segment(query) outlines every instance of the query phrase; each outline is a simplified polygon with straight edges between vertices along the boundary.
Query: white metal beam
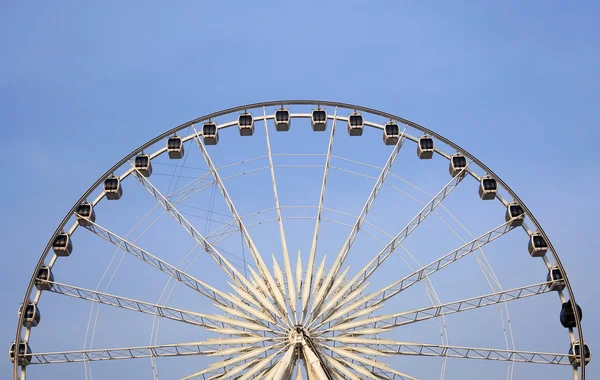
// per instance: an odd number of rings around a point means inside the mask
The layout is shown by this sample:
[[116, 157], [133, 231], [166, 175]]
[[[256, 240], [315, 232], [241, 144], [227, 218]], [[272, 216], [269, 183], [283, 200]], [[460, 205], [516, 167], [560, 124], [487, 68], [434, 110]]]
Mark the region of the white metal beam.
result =
[[336, 124], [337, 118], [337, 106], [334, 111], [332, 126], [328, 147], [320, 195], [318, 208], [310, 254], [309, 255], [305, 280], [305, 285], [302, 297], [302, 311], [301, 322], [303, 323], [308, 308], [310, 297], [310, 291], [312, 288], [312, 284], [313, 276], [319, 232], [324, 199], [330, 164]]
[[329, 301], [319, 313], [315, 314], [315, 319], [332, 309], [343, 296], [348, 293], [361, 286], [383, 263], [400, 245], [433, 211], [458, 185], [465, 176], [463, 175], [468, 166], [467, 165], [445, 186], [441, 189], [435, 197], [430, 200], [422, 209], [369, 263], [356, 274], [352, 280], [348, 282], [340, 292]]
[[[361, 380], [361, 378], [359, 377], [349, 369], [346, 362], [343, 363], [339, 360], [325, 353], [324, 358], [334, 369], [340, 373], [346, 378], [350, 380]], [[367, 376], [367, 379], [381, 380], [371, 376]]]
[[289, 374], [293, 368], [294, 364], [293, 358], [295, 349], [296, 349], [294, 345], [290, 345], [285, 354], [279, 362], [278, 367], [274, 375], [273, 380], [289, 380]]
[[354, 298], [345, 297], [344, 304], [338, 306], [337, 311], [328, 316], [324, 321], [332, 321], [348, 313], [353, 313], [360, 304], [365, 304], [367, 308], [388, 300], [413, 285], [421, 281], [426, 277], [438, 271], [464, 257], [509, 232], [515, 227], [511, 226], [507, 223], [504, 223], [491, 230], [475, 238], [471, 241], [452, 251], [442, 257], [381, 289], [356, 301], [352, 302]]
[[362, 363], [364, 365], [373, 369], [374, 373], [388, 373], [392, 374], [392, 377], [385, 376], [390, 379], [413, 380], [417, 380], [413, 377], [393, 369], [388, 365], [382, 362], [359, 355], [351, 351], [351, 347], [340, 347], [324, 346], [324, 348], [334, 353], [343, 358], [342, 362], [350, 366], [354, 362]]
[[550, 292], [549, 283], [540, 283], [536, 284], [488, 294], [481, 296], [442, 304], [410, 311], [379, 316], [370, 317], [366, 319], [351, 321], [352, 318], [345, 319], [327, 329], [327, 331], [344, 331], [376, 323], [378, 328], [388, 329], [416, 322], [451, 314], [511, 301], [543, 294]]
[[332, 283], [337, 276], [347, 256], [360, 229], [362, 224], [365, 219], [381, 188], [405, 140], [405, 135], [406, 127], [405, 127], [380, 174], [356, 221], [333, 264], [331, 269], [328, 274], [323, 285], [315, 297], [311, 310], [311, 313], [316, 317], [322, 304], [326, 299]]
[[256, 289], [252, 285], [218, 250], [199, 233], [195, 228], [156, 188], [153, 184], [136, 169], [135, 174], [138, 180], [148, 191], [175, 219], [192, 237], [201, 246], [205, 249], [213, 259], [232, 280], [237, 284], [240, 289], [249, 293], [259, 302], [262, 307], [270, 311], [290, 327], [289, 322], [289, 316], [283, 315], [276, 310], [271, 302], [270, 302]]
[[182, 271], [160, 259], [156, 257], [132, 243], [97, 224], [90, 221], [91, 225], [84, 227], [92, 232], [128, 253], [163, 272], [189, 287], [197, 291], [211, 300], [221, 305], [231, 307], [235, 305], [238, 306], [239, 302], [227, 294]]
[[[55, 282], [43, 281], [52, 285], [51, 292], [119, 308], [144, 313], [199, 326], [205, 327], [210, 331], [217, 329], [223, 324], [234, 326], [237, 328], [248, 329], [258, 331], [273, 331], [260, 322], [255, 324], [256, 319], [243, 313], [239, 315], [247, 321], [240, 321], [216, 315], [211, 315], [149, 303], [129, 298], [122, 297], [115, 295], [82, 288]], [[238, 330], [234, 330], [239, 335], [247, 335], [248, 331]], [[217, 304], [217, 307], [224, 307]]]
[[218, 377], [224, 378], [232, 376], [259, 362], [262, 359], [258, 357], [248, 361], [237, 366], [230, 371], [224, 371], [220, 368], [216, 368], [211, 366], [187, 376], [180, 378], [180, 380], [211, 379], [220, 378]]
[[317, 356], [308, 345], [304, 339], [302, 345], [302, 350], [304, 359], [306, 363], [307, 367], [310, 367], [313, 373], [316, 380], [329, 380], [322, 366], [318, 357]]
[[281, 211], [278, 193], [271, 148], [268, 125], [266, 115], [266, 108], [263, 106], [264, 120], [264, 125], [271, 178], [271, 182], [273, 190], [281, 243], [285, 273], [287, 280], [289, 306], [292, 312], [294, 320], [294, 323], [297, 323], [295, 290], [288, 249]]
[[[563, 365], [570, 365], [569, 361], [568, 354], [527, 351], [522, 351], [499, 349], [482, 348], [451, 346], [405, 342], [387, 342], [379, 340], [373, 344], [379, 352], [393, 355], [422, 356], [434, 356], [460, 358], [477, 359], [500, 361], [511, 361], [529, 363]], [[335, 348], [333, 349], [340, 350], [345, 348]]]
[[[243, 375], [239, 377], [239, 380], [244, 380], [249, 379], [264, 368], [272, 361], [276, 358], [275, 357], [281, 353], [281, 349], [280, 351], [274, 353], [266, 357], [261, 360], [253, 367]], [[267, 371], [266, 372], [262, 372], [267, 376], [264, 377], [271, 376], [266, 374], [270, 373]]]
[[[283, 297], [276, 285], [274, 280], [265, 264], [263, 259], [255, 245], [236, 208], [228, 193], [224, 184], [209, 155], [204, 143], [200, 140], [199, 135], [196, 130], [196, 142], [210, 170], [233, 217], [238, 225], [243, 237], [256, 264], [262, 277], [266, 280], [269, 285], [271, 296], [276, 302], [278, 309], [283, 313], [286, 309]], [[291, 325], [292, 323], [288, 315], [282, 316], [288, 320], [287, 324]]]
[[242, 338], [214, 340], [195, 342], [173, 344], [119, 348], [102, 349], [82, 350], [58, 352], [34, 353], [30, 364], [44, 364], [112, 360], [157, 357], [187, 356], [194, 355], [206, 355], [217, 354], [221, 350], [223, 345], [254, 344], [270, 340], [272, 338]]
[[[359, 379], [368, 379], [379, 380], [383, 379], [390, 380], [398, 380], [415, 379], [412, 377], [410, 377], [404, 374], [400, 375], [400, 372], [393, 370], [377, 368], [378, 367], [368, 366], [358, 361], [339, 358], [336, 358], [332, 355], [328, 357], [336, 361], [341, 365], [347, 366], [357, 373], [363, 376], [363, 377]], [[351, 349], [356, 351], [356, 347], [351, 347]]]

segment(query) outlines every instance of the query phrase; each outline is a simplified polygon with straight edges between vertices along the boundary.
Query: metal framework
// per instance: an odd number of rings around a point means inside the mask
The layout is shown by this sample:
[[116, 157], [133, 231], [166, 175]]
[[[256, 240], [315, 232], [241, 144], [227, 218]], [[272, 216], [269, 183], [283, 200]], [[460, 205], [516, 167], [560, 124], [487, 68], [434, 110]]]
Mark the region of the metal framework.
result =
[[[482, 170], [513, 200], [507, 200], [499, 193], [494, 197], [505, 206], [515, 201], [544, 242], [552, 260], [544, 256], [544, 267], [560, 269], [565, 290], [557, 290], [561, 301], [575, 299], [568, 277], [550, 240], [538, 222], [519, 198], [494, 172], [462, 148], [432, 131], [398, 116], [359, 106], [325, 101], [293, 100], [256, 103], [216, 112], [185, 123], [151, 140], [123, 158], [86, 191], [67, 214], [43, 251], [26, 290], [23, 305], [37, 304], [44, 290], [93, 303], [151, 315], [199, 327], [221, 336], [207, 341], [133, 347], [37, 353], [28, 351], [33, 324], [26, 322], [25, 313], [20, 313], [15, 340], [20, 346], [12, 351], [14, 379], [26, 379], [27, 365], [195, 355], [213, 356], [217, 360], [206, 368], [188, 375], [181, 379], [208, 379], [225, 378], [281, 380], [307, 378], [311, 380], [342, 379], [417, 379], [411, 374], [407, 374], [377, 359], [392, 355], [446, 357], [555, 365], [573, 364], [573, 378], [585, 380], [585, 363], [590, 359], [579, 352], [567, 354], [400, 342], [385, 338], [384, 334], [402, 326], [548, 293], [558, 284], [554, 280], [411, 310], [380, 314], [385, 302], [413, 285], [428, 281], [430, 276], [521, 226], [531, 236], [531, 231], [526, 223], [506, 222], [411, 273], [367, 294], [370, 278], [402, 244], [442, 203], [465, 178], [473, 176], [479, 183]], [[284, 122], [267, 113], [267, 107], [300, 106], [333, 107], [335, 112], [325, 118], [331, 125], [310, 251], [305, 268], [299, 252], [294, 269], [288, 251], [283, 210], [279, 195], [268, 121]], [[200, 313], [70, 285], [38, 276], [42, 267], [52, 269], [59, 255], [50, 253], [56, 236], [66, 231], [70, 237], [79, 226], [109, 242], [119, 249], [192, 289], [215, 305], [223, 314]], [[122, 181], [132, 175], [151, 196], [214, 261], [231, 282], [229, 290], [219, 289], [154, 255], [96, 222], [93, 216], [78, 215], [71, 228], [66, 228], [81, 204], [100, 188], [105, 179], [124, 167], [125, 171], [118, 179]], [[316, 268], [319, 234], [326, 209], [324, 205], [337, 122], [355, 123], [352, 118], [337, 115], [341, 108], [387, 119], [404, 126], [393, 138], [397, 139], [370, 192], [348, 235], [328, 269], [325, 254]], [[427, 135], [463, 155], [467, 162], [384, 247], [368, 263], [348, 280], [349, 267], [343, 268], [356, 238], [368, 223], [367, 217], [406, 140], [419, 143], [419, 138], [410, 134], [411, 129]], [[275, 217], [259, 223], [277, 221], [283, 266], [273, 257], [272, 271], [268, 268], [249, 231], [250, 226], [239, 213], [226, 186], [226, 181], [235, 176], [224, 177], [215, 165], [203, 140], [209, 132], [198, 132], [195, 126], [214, 119], [253, 109], [262, 111], [262, 116], [254, 116], [252, 124], [263, 120], [267, 154], [252, 160], [266, 159], [269, 165], [242, 174], [269, 169], [273, 192]], [[132, 161], [137, 155], [188, 127], [195, 132], [180, 139], [181, 143], [195, 142], [209, 171], [181, 188], [165, 196]], [[218, 189], [233, 219], [210, 235], [214, 240], [200, 233], [179, 208], [189, 198], [213, 185]], [[215, 245], [238, 230], [254, 262], [242, 273]], [[571, 347], [585, 342], [578, 309], [573, 308], [575, 327], [568, 328]], [[360, 116], [364, 125], [390, 133], [385, 126]], [[241, 118], [216, 125], [214, 132], [245, 122]], [[295, 118], [315, 118], [315, 114], [290, 112], [288, 122]], [[167, 152], [166, 146], [147, 156], [150, 161]], [[102, 190], [90, 204], [91, 208], [105, 198], [107, 193]], [[451, 156], [436, 146], [433, 152], [452, 161]]]

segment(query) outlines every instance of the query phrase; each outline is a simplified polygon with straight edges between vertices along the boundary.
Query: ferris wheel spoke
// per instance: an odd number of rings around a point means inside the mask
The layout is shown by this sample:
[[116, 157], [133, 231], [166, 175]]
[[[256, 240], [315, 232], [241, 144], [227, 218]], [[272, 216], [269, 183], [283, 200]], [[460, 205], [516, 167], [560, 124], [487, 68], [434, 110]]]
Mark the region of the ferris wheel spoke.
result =
[[183, 215], [153, 186], [151, 182], [136, 169], [136, 176], [140, 182], [149, 192], [177, 221], [192, 237], [200, 246], [204, 247], [205, 250], [221, 268], [236, 284], [241, 290], [251, 295], [259, 302], [260, 306], [269, 311], [280, 318], [284, 323], [289, 325], [289, 318], [276, 310], [272, 303], [267, 300], [231, 263], [222, 255], [218, 251], [211, 243], [207, 241]]
[[312, 343], [310, 347], [304, 339], [301, 346], [303, 357], [305, 361], [307, 367], [312, 374], [315, 380], [325, 380], [329, 379], [328, 374], [332, 373], [326, 366], [321, 356], [317, 351]]
[[194, 373], [180, 378], [180, 380], [190, 380], [203, 379], [201, 380], [208, 379], [215, 379], [220, 377], [224, 375], [226, 371], [224, 371], [219, 368], [208, 367], [203, 370]]
[[258, 335], [255, 333], [239, 329], [247, 329], [255, 331], [272, 331], [264, 325], [253, 322], [255, 320], [249, 316], [245, 317], [246, 321], [238, 320], [216, 315], [208, 315], [187, 310], [163, 306], [110, 294], [50, 281], [43, 281], [51, 285], [50, 291], [59, 294], [127, 310], [139, 312], [190, 324], [204, 327], [210, 331], [219, 331], [220, 327], [225, 325], [233, 327], [227, 331], [233, 333], [235, 330], [237, 335]]
[[[31, 354], [31, 364], [47, 364], [98, 361], [158, 357], [190, 356], [197, 355], [218, 355], [223, 349], [223, 345], [236, 346], [247, 344], [254, 344], [268, 340], [271, 338], [235, 338], [233, 339], [218, 339], [199, 342], [193, 342], [161, 345], [143, 346], [119, 348], [97, 349], [57, 352], [35, 353]], [[248, 346], [249, 349], [253, 347]]]
[[[254, 366], [248, 371], [235, 379], [240, 380], [244, 380], [252, 378], [258, 373], [262, 373], [257, 377], [260, 379], [267, 378], [273, 374], [275, 366], [273, 365], [269, 368], [265, 369], [267, 366], [275, 360], [277, 356], [281, 355], [285, 347], [278, 350], [278, 351], [262, 359]], [[227, 375], [230, 377], [232, 375]]]
[[[547, 293], [551, 291], [550, 287], [551, 283], [546, 282], [542, 283], [506, 290], [466, 299], [400, 313], [369, 317], [368, 319], [354, 320], [354, 315], [342, 320], [324, 331], [348, 331], [357, 328], [373, 324], [383, 331], [387, 331], [391, 329], [399, 326], [452, 314], [489, 306], [539, 295]], [[349, 331], [348, 335], [356, 335], [356, 332]]]
[[213, 163], [203, 142], [200, 140], [198, 132], [194, 128], [195, 134], [195, 139], [199, 148], [228, 207], [242, 234], [252, 256], [262, 276], [268, 284], [271, 298], [275, 300], [282, 317], [287, 318], [288, 324], [292, 324], [291, 320], [285, 311], [285, 303], [282, 295], [276, 285], [274, 280], [257, 248], [256, 247], [233, 202], [230, 197], [224, 184], [216, 168]]
[[333, 265], [326, 278], [323, 285], [315, 297], [312, 307], [311, 312], [316, 318], [323, 303], [326, 299], [332, 283], [338, 274], [349, 252], [360, 229], [362, 224], [375, 200], [392, 166], [395, 161], [402, 146], [405, 140], [405, 132], [407, 127], [405, 127], [380, 174], [355, 223], [341, 249], [334, 261]]
[[360, 362], [363, 369], [365, 366], [374, 369], [370, 373], [378, 378], [409, 380], [416, 380], [416, 378], [395, 370], [388, 365], [382, 362], [367, 358], [352, 351], [352, 347], [335, 347], [322, 344], [321, 346], [325, 349], [328, 350], [342, 358], [342, 363], [354, 369], [359, 364], [355, 364]]
[[308, 308], [310, 297], [310, 292], [312, 288], [312, 284], [316, 255], [316, 251], [319, 233], [322, 212], [330, 164], [335, 132], [337, 117], [337, 107], [335, 107], [332, 124], [332, 129], [330, 135], [321, 188], [313, 237], [306, 273], [304, 289], [302, 296], [302, 311], [301, 322], [303, 322]]
[[[228, 307], [236, 307], [248, 311], [250, 307], [244, 304], [237, 299], [211, 286], [181, 270], [156, 257], [132, 243], [93, 222], [90, 221], [90, 225], [84, 227], [90, 231], [128, 253], [168, 275], [178, 281], [193, 289], [218, 304]], [[259, 313], [258, 309], [254, 312]]]
[[290, 378], [294, 367], [295, 361], [294, 354], [295, 356], [296, 347], [290, 344], [285, 354], [279, 362], [278, 367], [274, 374], [273, 379], [276, 380], [282, 380]]
[[253, 376], [259, 372], [262, 373], [257, 377], [260, 379], [265, 378], [261, 376], [263, 376], [271, 369], [267, 366], [271, 361], [275, 360], [281, 351], [278, 351], [266, 357], [259, 357], [247, 363], [230, 369], [222, 374], [220, 378], [232, 378], [247, 369], [247, 371], [242, 375], [244, 376], [248, 375], [247, 378]]
[[282, 216], [278, 193], [272, 153], [265, 106], [263, 107], [264, 119], [264, 124], [268, 156], [270, 168], [271, 180], [273, 190], [281, 243], [283, 255], [284, 265], [287, 282], [289, 306], [293, 315], [295, 324], [297, 323], [295, 290], [294, 285], [294, 280], [291, 268], [291, 266]]
[[[351, 380], [361, 380], [361, 378], [357, 376], [354, 372], [349, 369], [350, 365], [345, 361], [339, 360], [328, 354], [324, 352], [323, 356], [326, 362], [337, 372], [342, 376]], [[375, 380], [381, 380], [377, 378], [367, 374], [362, 374], [370, 380], [374, 379]]]
[[393, 297], [432, 274], [438, 271], [486, 245], [502, 236], [510, 231], [515, 227], [506, 222], [474, 239], [426, 266], [422, 267], [399, 280], [373, 293], [353, 302], [353, 298], [358, 296], [344, 298], [344, 305], [339, 305], [334, 313], [324, 318], [324, 322], [334, 320], [348, 313], [352, 313], [361, 304], [365, 303], [367, 307], [377, 305]]
[[[334, 370], [341, 372], [343, 376], [353, 380], [356, 379], [360, 380], [365, 379], [373, 380], [392, 379], [409, 379], [409, 377], [401, 377], [398, 375], [385, 370], [373, 367], [367, 368], [367, 366], [360, 362], [341, 358], [337, 358], [332, 355], [325, 353], [324, 356], [327, 362], [334, 367]], [[358, 377], [357, 374], [362, 375], [362, 377]]]
[[[263, 347], [253, 348], [230, 358], [213, 363], [208, 366], [207, 370], [225, 370], [221, 376], [225, 378], [235, 376], [245, 369], [253, 365], [256, 365], [265, 359], [260, 356], [270, 350], [277, 349], [282, 343], [276, 345]], [[189, 379], [198, 376], [198, 373], [182, 378], [183, 379]], [[261, 368], [254, 367], [252, 370], [258, 372]], [[278, 353], [275, 353], [270, 356], [273, 357]]]
[[271, 380], [277, 364], [275, 364], [267, 365], [269, 364], [276, 360], [274, 356], [271, 360], [267, 361], [266, 369], [265, 367], [255, 378], [260, 379]]
[[[458, 185], [465, 176], [464, 173], [468, 167], [468, 163], [456, 176], [433, 197], [394, 238], [334, 296], [325, 305], [315, 317], [314, 320], [321, 316], [326, 316], [338, 303], [344, 296], [352, 292], [363, 284], [403, 242], [435, 209]], [[352, 301], [346, 298], [345, 303]]]
[[363, 345], [373, 347], [384, 354], [395, 355], [418, 356], [430, 356], [489, 360], [510, 362], [510, 361], [527, 363], [561, 365], [570, 365], [569, 360], [569, 354], [539, 352], [469, 347], [428, 344], [407, 342], [398, 342], [379, 339], [370, 344], [365, 342]]
[[194, 240], [208, 252], [226, 274], [237, 283], [240, 284], [240, 280], [236, 270], [232, 266], [195, 228], [181, 213], [151, 182], [136, 169], [135, 172], [136, 177], [142, 186], [155, 198], [157, 202], [165, 208]]
[[269, 366], [265, 369], [257, 376], [254, 378], [268, 380], [272, 380], [273, 378], [274, 373], [277, 367], [278, 362], [276, 362], [276, 363]]

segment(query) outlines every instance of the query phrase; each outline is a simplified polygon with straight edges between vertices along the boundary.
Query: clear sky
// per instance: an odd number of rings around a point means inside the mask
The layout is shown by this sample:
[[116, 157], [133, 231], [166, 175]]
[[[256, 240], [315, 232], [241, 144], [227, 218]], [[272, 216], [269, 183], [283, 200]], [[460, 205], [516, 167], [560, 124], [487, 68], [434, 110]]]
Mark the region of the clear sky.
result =
[[[0, 126], [5, 153], [0, 163], [4, 179], [0, 188], [0, 225], [4, 250], [0, 294], [0, 343], [8, 347], [14, 336], [17, 309], [34, 266], [51, 233], [75, 200], [109, 167], [140, 144], [182, 122], [219, 109], [260, 100], [315, 98], [360, 104], [397, 114], [433, 129], [469, 150], [499, 174], [523, 199], [549, 234], [568, 272], [584, 314], [585, 338], [593, 349], [600, 345], [597, 271], [600, 265], [595, 243], [600, 165], [595, 149], [600, 121], [600, 31], [598, 25], [599, 5], [593, 1], [413, 2], [406, 1], [284, 2], [194, 2], [113, 1], [5, 2], [0, 3]], [[0, 357], [0, 372], [8, 372], [11, 363]], [[594, 379], [597, 365], [591, 364], [589, 374]]]

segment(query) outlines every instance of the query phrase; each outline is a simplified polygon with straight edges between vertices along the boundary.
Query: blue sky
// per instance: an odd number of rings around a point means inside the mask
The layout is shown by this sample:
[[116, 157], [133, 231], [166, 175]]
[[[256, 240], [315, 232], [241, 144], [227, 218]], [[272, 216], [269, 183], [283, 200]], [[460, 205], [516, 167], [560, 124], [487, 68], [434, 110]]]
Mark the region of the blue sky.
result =
[[[585, 338], [593, 348], [600, 339], [600, 332], [593, 322], [600, 319], [597, 278], [598, 259], [594, 242], [600, 170], [594, 142], [598, 137], [600, 94], [600, 32], [597, 25], [598, 5], [593, 2], [395, 2], [391, 1], [299, 2], [203, 2], [181, 1], [172, 3], [107, 1], [101, 3], [66, 1], [61, 2], [7, 3], [0, 4], [0, 125], [6, 153], [1, 163], [4, 180], [0, 192], [0, 225], [4, 244], [0, 320], [0, 341], [7, 345], [13, 340], [16, 310], [40, 252], [66, 211], [98, 176], [137, 146], [165, 130], [203, 114], [235, 105], [282, 98], [316, 98], [359, 104], [394, 113], [431, 128], [469, 150], [499, 174], [519, 194], [544, 227], [559, 252], [584, 311]], [[8, 371], [9, 361], [0, 359], [0, 371]]]

